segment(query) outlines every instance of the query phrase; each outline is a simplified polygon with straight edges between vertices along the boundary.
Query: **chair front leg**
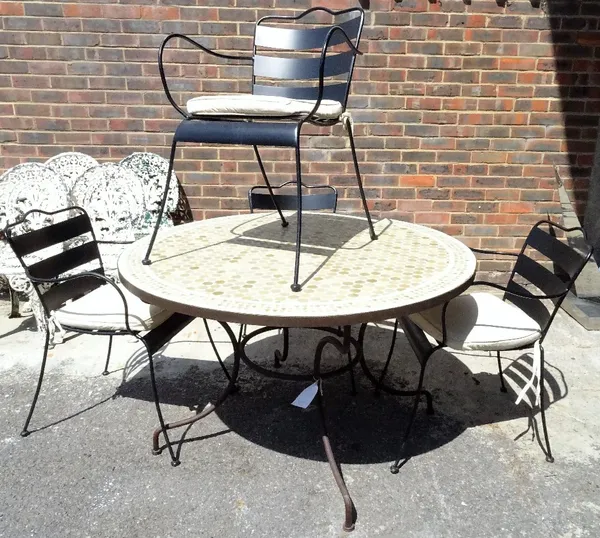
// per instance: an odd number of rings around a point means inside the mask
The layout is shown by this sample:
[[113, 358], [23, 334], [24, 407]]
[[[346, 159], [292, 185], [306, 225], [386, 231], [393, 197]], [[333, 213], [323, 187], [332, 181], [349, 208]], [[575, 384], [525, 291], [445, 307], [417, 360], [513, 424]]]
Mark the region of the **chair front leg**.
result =
[[113, 339], [113, 335], [109, 335], [109, 341], [107, 355], [104, 370], [102, 373], [103, 377], [109, 375], [108, 367], [109, 365], [110, 358], [112, 347]]
[[501, 385], [500, 391], [505, 393], [507, 392], [507, 388], [506, 388], [504, 379], [502, 366], [501, 362], [501, 358], [500, 351], [497, 351], [497, 361], [499, 374]]
[[38, 382], [32, 403], [30, 409], [29, 413], [25, 422], [23, 429], [20, 434], [22, 437], [26, 437], [31, 433], [28, 429], [29, 424], [31, 420], [40, 392], [44, 376], [50, 338], [50, 333], [47, 326], [45, 329], [45, 339], [43, 355]]
[[173, 170], [177, 143], [177, 137], [174, 133], [172, 144], [167, 175], [164, 190], [163, 196], [159, 210], [159, 212], [146, 254], [142, 262], [145, 266], [151, 264], [150, 256], [162, 219], [164, 213], [169, 192], [169, 187]]
[[301, 286], [298, 282], [299, 278], [299, 273], [300, 257], [302, 233], [302, 186], [301, 167], [300, 156], [299, 135], [298, 137], [295, 150], [296, 162], [296, 174], [297, 196], [297, 219], [296, 242], [296, 250], [294, 272], [294, 280], [291, 287], [292, 291], [297, 292], [301, 290]]

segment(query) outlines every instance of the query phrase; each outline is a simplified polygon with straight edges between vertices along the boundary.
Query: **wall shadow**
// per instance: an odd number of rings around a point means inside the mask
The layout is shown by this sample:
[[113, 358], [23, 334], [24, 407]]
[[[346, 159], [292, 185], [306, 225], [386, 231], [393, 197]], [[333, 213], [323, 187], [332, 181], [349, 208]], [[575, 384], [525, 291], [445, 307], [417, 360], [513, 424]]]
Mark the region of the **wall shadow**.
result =
[[[562, 160], [557, 155], [555, 164], [561, 170], [567, 169], [565, 182], [578, 216], [583, 220], [592, 182], [597, 180], [592, 175], [600, 114], [600, 87], [598, 51], [600, 50], [600, 5], [593, 2], [553, 0], [541, 0], [540, 7], [547, 15], [551, 31], [554, 52], [556, 88], [559, 94], [566, 135], [566, 159]], [[600, 203], [600, 191], [597, 191], [595, 200], [589, 200], [595, 204]], [[541, 98], [554, 96], [541, 94]], [[587, 222], [586, 229], [594, 224]], [[548, 87], [547, 92], [552, 93], [552, 87]], [[554, 128], [549, 124], [547, 130]]]

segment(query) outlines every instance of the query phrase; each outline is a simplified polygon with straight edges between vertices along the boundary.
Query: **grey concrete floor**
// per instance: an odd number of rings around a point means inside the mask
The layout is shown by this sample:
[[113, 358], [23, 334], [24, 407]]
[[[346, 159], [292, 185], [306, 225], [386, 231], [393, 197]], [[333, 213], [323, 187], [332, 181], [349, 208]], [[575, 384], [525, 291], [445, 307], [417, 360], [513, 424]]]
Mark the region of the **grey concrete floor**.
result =
[[[182, 465], [172, 469], [167, 453], [151, 456], [151, 434], [157, 422], [150, 391], [147, 367], [138, 345], [126, 337], [115, 340], [110, 376], [101, 377], [107, 337], [77, 336], [52, 349], [45, 382], [31, 426], [37, 430], [25, 439], [18, 436], [34, 392], [43, 344], [30, 318], [6, 319], [7, 303], [0, 302], [0, 537], [88, 537], [342, 537], [343, 504], [323, 454], [315, 408], [301, 410], [289, 404], [307, 384], [266, 379], [242, 366], [239, 393], [229, 398], [220, 409], [188, 430], [180, 446]], [[529, 368], [531, 358], [520, 353], [505, 354], [504, 367], [513, 391], [500, 393], [494, 356], [440, 352], [430, 362], [425, 384], [433, 392], [436, 414], [428, 417], [423, 406], [419, 410], [410, 448], [412, 457], [396, 476], [389, 472], [409, 410], [409, 400], [383, 395], [376, 398], [363, 374], [357, 371], [358, 394], [352, 397], [348, 375], [326, 381], [325, 392], [332, 441], [359, 513], [353, 537], [600, 537], [600, 333], [587, 332], [561, 312], [547, 340], [549, 427], [556, 463], [548, 464], [533, 432], [539, 416], [525, 403], [515, 406], [515, 388]], [[179, 419], [217, 397], [225, 382], [198, 320], [175, 338], [156, 360], [167, 419]], [[312, 330], [293, 331], [288, 369], [298, 371], [310, 363], [319, 334]], [[390, 377], [400, 386], [414, 384], [418, 367], [401, 335]], [[374, 370], [382, 366], [391, 334], [389, 325], [369, 327], [365, 352]], [[267, 366], [279, 341], [273, 334], [249, 347], [249, 354]], [[224, 356], [230, 355], [223, 332], [214, 327]], [[341, 360], [332, 351], [328, 361]], [[185, 432], [175, 430], [175, 441]]]

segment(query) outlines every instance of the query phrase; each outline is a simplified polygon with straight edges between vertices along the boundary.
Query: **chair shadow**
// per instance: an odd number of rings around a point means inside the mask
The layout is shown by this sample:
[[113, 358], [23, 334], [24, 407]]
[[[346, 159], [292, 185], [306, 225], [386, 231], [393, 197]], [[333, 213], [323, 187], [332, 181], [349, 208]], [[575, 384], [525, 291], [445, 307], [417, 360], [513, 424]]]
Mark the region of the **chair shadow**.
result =
[[0, 338], [8, 337], [21, 332], [24, 331], [36, 332], [37, 330], [35, 320], [33, 316], [27, 315], [22, 315], [17, 318], [11, 318], [20, 320], [19, 325], [15, 327], [11, 330], [5, 333], [0, 333]]
[[[514, 391], [501, 392], [498, 374], [472, 371], [452, 353], [441, 349], [431, 358], [425, 378], [425, 387], [433, 393], [435, 414], [427, 415], [422, 402], [411, 434], [410, 457], [426, 453], [449, 443], [471, 427], [528, 417], [528, 427], [536, 428], [530, 407], [522, 403], [516, 407]], [[251, 442], [270, 450], [306, 459], [325, 461], [317, 410], [313, 404], [305, 410], [292, 406], [291, 402], [310, 383], [285, 381], [265, 377], [242, 365], [238, 382], [241, 391], [229, 397], [215, 412], [226, 428], [221, 434], [232, 431]], [[390, 462], [396, 458], [413, 397], [398, 397], [382, 393], [376, 397], [372, 386], [358, 366], [354, 371], [358, 394], [352, 395], [349, 374], [325, 380], [323, 385], [329, 431], [338, 461], [349, 464]], [[227, 383], [218, 363], [162, 356], [155, 362], [162, 403], [198, 412], [209, 402], [215, 401]], [[386, 381], [398, 388], [412, 389], [416, 386], [419, 365], [405, 337], [399, 333], [396, 349]], [[314, 350], [323, 333], [312, 330], [292, 330], [290, 340], [290, 356], [280, 371], [310, 373]], [[147, 366], [141, 366], [139, 357], [133, 356], [130, 361], [135, 368], [126, 367], [125, 371], [137, 371], [123, 381], [115, 396], [153, 401]], [[365, 341], [365, 355], [370, 366], [375, 372], [383, 366], [391, 336], [389, 328], [369, 327]], [[273, 351], [282, 344], [276, 335], [246, 346], [246, 353], [265, 368], [272, 364]], [[530, 357], [524, 355], [515, 360], [506, 362], [505, 376], [523, 386], [531, 365]], [[561, 371], [548, 367], [546, 378], [548, 394], [551, 403], [567, 395]], [[174, 430], [172, 438], [179, 446], [214, 436], [202, 434], [202, 420], [187, 430]], [[347, 360], [330, 349], [323, 362], [333, 368]], [[166, 421], [180, 419], [186, 414], [167, 409]], [[494, 365], [497, 359], [484, 355], [480, 359]], [[231, 355], [224, 360], [231, 367]]]

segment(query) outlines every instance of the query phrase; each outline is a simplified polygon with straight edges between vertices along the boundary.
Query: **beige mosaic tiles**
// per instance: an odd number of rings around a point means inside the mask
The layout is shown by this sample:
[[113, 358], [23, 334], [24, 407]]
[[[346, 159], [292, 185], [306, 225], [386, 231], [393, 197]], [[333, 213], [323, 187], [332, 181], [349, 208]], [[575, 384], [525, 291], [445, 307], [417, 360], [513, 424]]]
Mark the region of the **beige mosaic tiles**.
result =
[[119, 270], [122, 282], [145, 300], [185, 313], [222, 320], [279, 326], [318, 326], [380, 320], [407, 314], [434, 304], [459, 292], [468, 284], [475, 271], [475, 259], [470, 250], [456, 239], [425, 227], [388, 219], [374, 223], [379, 239], [370, 241], [366, 219], [338, 214], [304, 213], [300, 277], [302, 292], [292, 292], [296, 229], [295, 213], [289, 213], [290, 226], [283, 228], [276, 214], [250, 214], [217, 218], [180, 226], [160, 232], [151, 255], [152, 265], [145, 266], [141, 263], [148, 240], [141, 240], [125, 250], [119, 261]]

